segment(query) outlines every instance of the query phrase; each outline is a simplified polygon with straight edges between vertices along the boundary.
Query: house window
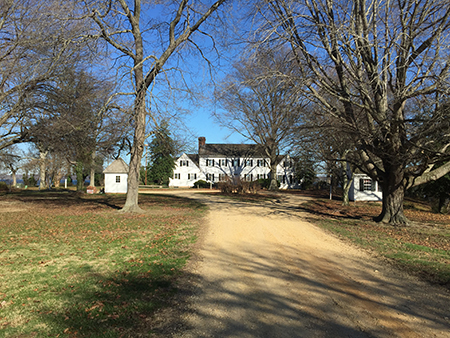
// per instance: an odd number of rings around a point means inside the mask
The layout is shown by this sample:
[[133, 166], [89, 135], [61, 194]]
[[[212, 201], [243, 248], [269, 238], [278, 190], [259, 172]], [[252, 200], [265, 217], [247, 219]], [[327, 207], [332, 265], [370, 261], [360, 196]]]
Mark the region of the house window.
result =
[[250, 182], [253, 181], [253, 174], [245, 174], [244, 177], [245, 180]]
[[207, 174], [206, 177], [207, 180], [210, 181], [214, 181], [214, 174]]
[[197, 177], [196, 173], [190, 173], [186, 174], [188, 175], [188, 180], [192, 180], [191, 179], [195, 180]]
[[116, 176], [116, 183], [120, 183], [120, 176]]
[[227, 166], [227, 159], [220, 159], [219, 161], [219, 165], [222, 166]]
[[233, 159], [232, 162], [232, 166], [235, 167], [239, 167], [239, 159]]
[[257, 166], [260, 167], [265, 167], [266, 165], [266, 161], [264, 160], [257, 160]]
[[174, 179], [180, 179], [180, 173], [175, 173], [174, 175]]
[[226, 175], [224, 174], [219, 174], [219, 181], [225, 181], [226, 179]]
[[189, 161], [187, 160], [180, 160], [180, 167], [185, 166], [189, 166]]
[[248, 166], [252, 167], [253, 165], [253, 160], [249, 159], [251, 160], [246, 160], [245, 163], [246, 166]]
[[375, 191], [375, 182], [370, 179], [360, 179], [360, 191]]
[[214, 166], [214, 159], [207, 159], [206, 162], [206, 166]]

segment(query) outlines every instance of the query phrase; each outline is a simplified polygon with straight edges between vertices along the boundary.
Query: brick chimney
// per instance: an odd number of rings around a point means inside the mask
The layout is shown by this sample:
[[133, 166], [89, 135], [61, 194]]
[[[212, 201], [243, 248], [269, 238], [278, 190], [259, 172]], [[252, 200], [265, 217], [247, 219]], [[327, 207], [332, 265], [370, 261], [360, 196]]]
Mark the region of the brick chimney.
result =
[[203, 146], [205, 146], [206, 140], [206, 138], [204, 137], [199, 137], [198, 140], [198, 145], [199, 151], [200, 153], [200, 148]]

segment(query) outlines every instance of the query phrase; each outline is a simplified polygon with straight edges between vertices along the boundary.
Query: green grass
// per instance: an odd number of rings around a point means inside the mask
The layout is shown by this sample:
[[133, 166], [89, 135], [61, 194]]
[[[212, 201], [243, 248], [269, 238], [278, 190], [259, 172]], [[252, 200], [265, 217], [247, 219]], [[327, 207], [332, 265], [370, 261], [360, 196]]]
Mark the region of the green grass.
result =
[[[0, 212], [0, 336], [5, 337], [42, 337], [64, 335], [86, 337], [114, 337], [147, 334], [149, 329], [147, 320], [158, 309], [165, 306], [168, 298], [176, 292], [175, 280], [189, 257], [191, 244], [195, 242], [196, 221], [206, 209], [197, 203], [174, 197], [140, 195], [140, 206], [148, 212], [144, 215], [119, 214], [116, 209], [124, 202], [124, 196], [92, 196], [80, 197], [73, 194], [34, 194], [8, 195], [8, 202], [16, 198], [27, 210], [19, 212]], [[50, 198], [41, 200], [42, 196]]]

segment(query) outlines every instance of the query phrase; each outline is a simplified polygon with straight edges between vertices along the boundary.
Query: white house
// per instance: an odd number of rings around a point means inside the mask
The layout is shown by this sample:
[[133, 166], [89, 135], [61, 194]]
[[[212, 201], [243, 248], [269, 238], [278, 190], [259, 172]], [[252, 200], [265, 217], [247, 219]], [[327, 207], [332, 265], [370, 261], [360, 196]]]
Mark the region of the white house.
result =
[[[169, 186], [174, 187], [193, 187], [195, 182], [199, 180], [203, 180], [214, 183], [223, 181], [227, 178], [237, 178], [248, 181], [253, 181], [261, 178], [265, 179], [270, 177], [270, 162], [262, 147], [254, 144], [206, 144], [206, 137], [199, 137], [199, 147], [198, 154], [183, 154], [176, 160], [173, 178], [170, 179]], [[294, 176], [294, 160], [287, 155], [282, 157], [280, 154], [280, 160], [277, 166], [277, 178], [281, 184], [280, 189], [292, 188], [298, 186]]]
[[365, 174], [357, 173], [353, 175], [353, 180], [352, 185], [349, 192], [349, 199], [352, 201], [382, 201], [382, 191], [379, 185], [378, 181], [373, 180]]
[[123, 159], [119, 158], [112, 162], [103, 172], [105, 176], [105, 193], [127, 193], [127, 181], [128, 177], [129, 167]]

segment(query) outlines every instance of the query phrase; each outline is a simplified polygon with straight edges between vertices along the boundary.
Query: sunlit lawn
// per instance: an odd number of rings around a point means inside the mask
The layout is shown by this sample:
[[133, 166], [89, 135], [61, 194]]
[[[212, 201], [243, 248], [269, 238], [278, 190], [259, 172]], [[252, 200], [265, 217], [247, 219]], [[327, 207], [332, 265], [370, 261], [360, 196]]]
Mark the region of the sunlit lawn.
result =
[[148, 212], [143, 215], [133, 215], [119, 214], [117, 210], [124, 202], [124, 196], [90, 196], [64, 192], [29, 192], [0, 196], [0, 244], [0, 337], [34, 337], [64, 335], [86, 337], [116, 337], [150, 333], [151, 325], [148, 321], [156, 309], [165, 306], [166, 301], [176, 290], [174, 280], [188, 259], [190, 247], [195, 240], [196, 222], [205, 209], [195, 202], [174, 197], [140, 195], [140, 206]]

